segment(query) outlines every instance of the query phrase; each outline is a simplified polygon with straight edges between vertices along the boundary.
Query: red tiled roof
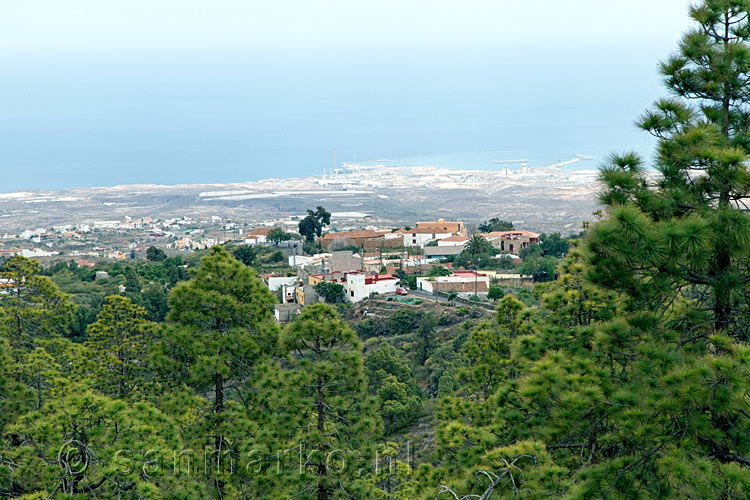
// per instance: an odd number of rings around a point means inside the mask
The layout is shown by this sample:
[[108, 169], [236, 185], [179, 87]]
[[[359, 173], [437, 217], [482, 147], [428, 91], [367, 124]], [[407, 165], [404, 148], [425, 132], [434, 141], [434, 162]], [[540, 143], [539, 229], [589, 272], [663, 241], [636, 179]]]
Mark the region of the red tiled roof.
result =
[[463, 236], [455, 235], [456, 236], [451, 236], [440, 240], [438, 241], [447, 242], [463, 242], [468, 241], [468, 238], [467, 238]]
[[398, 278], [388, 275], [376, 275], [372, 276], [367, 276], [365, 279], [365, 284], [368, 285], [383, 281], [386, 281], [397, 280]]
[[267, 236], [273, 228], [269, 227], [260, 227], [254, 229], [248, 233], [248, 235], [255, 236]]

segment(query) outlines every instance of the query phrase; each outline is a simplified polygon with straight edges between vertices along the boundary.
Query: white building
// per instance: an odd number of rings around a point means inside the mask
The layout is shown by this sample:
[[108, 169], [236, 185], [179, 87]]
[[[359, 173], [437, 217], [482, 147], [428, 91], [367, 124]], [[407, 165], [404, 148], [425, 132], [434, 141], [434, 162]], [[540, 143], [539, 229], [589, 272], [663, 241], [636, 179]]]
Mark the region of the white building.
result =
[[315, 257], [311, 256], [297, 255], [289, 255], [288, 258], [288, 266], [293, 267], [303, 266], [311, 263], [315, 261]]
[[300, 280], [299, 276], [292, 276], [290, 277], [269, 277], [267, 280], [267, 285], [270, 290], [275, 292], [276, 291], [283, 286], [288, 285], [294, 285], [299, 284]]
[[347, 300], [351, 302], [357, 302], [368, 298], [374, 293], [381, 295], [395, 292], [398, 285], [398, 278], [388, 275], [367, 275], [363, 273], [351, 273], [346, 275], [346, 280], [343, 286], [346, 294]]
[[490, 277], [489, 275], [472, 271], [454, 271], [452, 275], [436, 277], [417, 277], [417, 289], [433, 294], [440, 292], [446, 293], [455, 292], [460, 296], [471, 295], [477, 294], [482, 295], [487, 294], [489, 289]]
[[264, 236], [245, 236], [242, 241], [246, 245], [252, 246], [253, 245], [262, 244], [266, 241]]
[[42, 249], [37, 248], [33, 249], [24, 249], [26, 248], [20, 250], [20, 255], [26, 258], [32, 258], [47, 257], [55, 255], [58, 255], [58, 252], [52, 252], [46, 251]]
[[460, 246], [464, 246], [468, 243], [468, 238], [460, 235], [452, 236], [438, 240], [438, 246], [441, 247]]
[[403, 246], [406, 247], [415, 247], [413, 246], [422, 247], [432, 241], [444, 239], [453, 235], [449, 232], [435, 232], [435, 229], [422, 229], [414, 228], [409, 230], [401, 229], [396, 232], [401, 235], [403, 239]]

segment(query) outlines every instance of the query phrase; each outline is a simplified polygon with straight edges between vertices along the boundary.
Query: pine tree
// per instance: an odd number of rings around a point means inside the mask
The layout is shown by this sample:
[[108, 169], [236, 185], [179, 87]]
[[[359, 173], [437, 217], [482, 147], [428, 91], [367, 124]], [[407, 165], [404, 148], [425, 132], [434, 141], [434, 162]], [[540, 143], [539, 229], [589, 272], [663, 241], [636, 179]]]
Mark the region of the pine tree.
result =
[[379, 427], [374, 413], [373, 402], [367, 395], [361, 348], [355, 333], [341, 320], [329, 305], [315, 304], [304, 309], [301, 315], [283, 333], [283, 346], [289, 354], [290, 369], [288, 375], [289, 408], [298, 416], [297, 428], [301, 430], [293, 435], [301, 461], [299, 474], [288, 474], [285, 478], [290, 482], [289, 493], [303, 499], [327, 500], [341, 498], [369, 498], [370, 492], [359, 470], [367, 466], [369, 439], [375, 436]]
[[677, 53], [660, 65], [665, 84], [674, 97], [660, 100], [640, 121], [640, 126], [658, 138], [656, 166], [660, 175], [654, 179], [644, 168], [637, 154], [613, 155], [600, 176], [605, 188], [601, 201], [609, 207], [609, 219], [592, 230], [590, 245], [594, 255], [594, 279], [600, 284], [627, 292], [646, 307], [668, 306], [673, 294], [690, 292], [700, 298], [698, 307], [710, 310], [714, 328], [748, 340], [748, 294], [750, 255], [750, 220], [744, 200], [750, 193], [750, 173], [746, 162], [750, 149], [750, 3], [745, 0], [705, 0], [689, 10], [696, 26], [683, 37]]
[[419, 325], [416, 332], [417, 353], [419, 364], [424, 365], [434, 350], [436, 345], [436, 331], [437, 321], [433, 314], [429, 313], [423, 315], [419, 321]]
[[0, 328], [7, 333], [11, 342], [14, 346], [32, 349], [37, 339], [57, 334], [64, 334], [68, 332], [72, 321], [74, 307], [68, 296], [62, 292], [49, 278], [40, 274], [40, 264], [36, 261], [15, 255], [0, 267], [0, 280], [9, 285], [10, 293], [0, 295], [0, 315], [3, 319]]
[[95, 322], [88, 326], [88, 338], [86, 345], [91, 351], [98, 368], [95, 381], [97, 387], [102, 393], [118, 398], [126, 398], [135, 390], [146, 370], [145, 361], [150, 333], [154, 326], [145, 320], [146, 310], [132, 303], [128, 298], [120, 296], [110, 296], [105, 299], [105, 303]]
[[[252, 384], [258, 365], [277, 349], [278, 329], [271, 312], [274, 297], [252, 270], [234, 259], [222, 247], [213, 247], [192, 272], [192, 279], [178, 284], [169, 295], [170, 312], [153, 360], [175, 384], [185, 383], [210, 400], [209, 411], [194, 431], [196, 441], [208, 450], [215, 466], [209, 475], [218, 495], [224, 496], [226, 483], [232, 472], [228, 467], [237, 462], [239, 452], [248, 436], [248, 421], [240, 403], [229, 399], [230, 390], [236, 394], [245, 384]], [[202, 442], [204, 436], [212, 436], [212, 443]]]
[[379, 412], [384, 421], [386, 433], [391, 433], [409, 424], [420, 416], [422, 408], [417, 385], [407, 361], [400, 350], [389, 344], [381, 344], [377, 349], [369, 354], [365, 360], [365, 369], [368, 381], [368, 391], [377, 397]]

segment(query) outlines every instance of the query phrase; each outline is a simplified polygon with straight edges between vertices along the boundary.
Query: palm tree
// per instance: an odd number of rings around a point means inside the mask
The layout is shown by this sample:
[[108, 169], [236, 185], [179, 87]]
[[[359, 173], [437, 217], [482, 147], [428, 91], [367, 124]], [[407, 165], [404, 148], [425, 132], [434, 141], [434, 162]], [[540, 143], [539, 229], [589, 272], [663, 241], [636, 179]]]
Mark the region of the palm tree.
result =
[[465, 246], [465, 250], [469, 255], [476, 256], [486, 253], [488, 253], [491, 251], [492, 247], [491, 243], [482, 236], [478, 234], [474, 234], [468, 241]]

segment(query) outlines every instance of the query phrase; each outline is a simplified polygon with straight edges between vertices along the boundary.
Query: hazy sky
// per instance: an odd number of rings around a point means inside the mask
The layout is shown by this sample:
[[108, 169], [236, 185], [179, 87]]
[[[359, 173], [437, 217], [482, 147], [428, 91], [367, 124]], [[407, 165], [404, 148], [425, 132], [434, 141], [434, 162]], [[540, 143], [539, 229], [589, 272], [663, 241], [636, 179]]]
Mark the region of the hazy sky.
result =
[[[330, 165], [334, 147], [340, 161], [438, 153], [513, 150], [539, 165], [581, 153], [600, 158], [610, 150], [634, 149], [648, 154], [653, 145], [648, 136], [632, 127], [636, 117], [664, 92], [657, 71], [658, 62], [668, 56], [689, 24], [686, 0], [463, 0], [459, 1], [359, 0], [0, 0], [0, 190], [138, 183], [224, 182], [318, 173]], [[482, 168], [474, 162], [455, 166]]]
[[339, 45], [396, 47], [503, 43], [539, 45], [548, 43], [614, 45], [642, 45], [670, 42], [684, 29], [688, 1], [681, 0], [334, 0], [0, 0], [0, 48], [1, 52], [80, 50], [90, 51], [141, 48], [185, 48], [232, 47], [255, 48], [283, 47], [304, 50], [309, 47]]

